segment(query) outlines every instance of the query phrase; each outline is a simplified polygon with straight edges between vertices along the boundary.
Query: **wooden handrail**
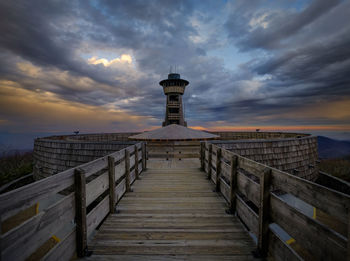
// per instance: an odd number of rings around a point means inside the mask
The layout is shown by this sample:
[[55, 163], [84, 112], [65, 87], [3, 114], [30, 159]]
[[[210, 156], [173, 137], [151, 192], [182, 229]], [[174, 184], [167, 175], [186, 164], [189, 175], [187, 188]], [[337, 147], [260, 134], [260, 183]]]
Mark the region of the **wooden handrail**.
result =
[[[279, 236], [269, 227], [273, 223], [278, 225], [295, 239], [296, 243], [318, 259], [350, 260], [350, 196], [282, 171], [270, 167], [241, 156], [209, 142], [202, 142], [201, 149], [202, 168], [220, 191], [229, 204], [229, 213], [236, 213], [257, 238], [257, 253], [261, 256], [271, 255], [278, 260], [283, 260], [283, 255], [298, 259], [302, 258], [285, 242], [281, 242]], [[279, 191], [279, 193], [288, 193], [298, 198], [330, 216], [334, 217], [349, 228], [339, 234], [330, 227], [311, 217], [306, 217], [300, 210], [288, 205], [288, 203], [278, 204], [282, 200], [272, 191]], [[287, 221], [285, 212], [288, 208], [292, 216]], [[216, 162], [216, 172], [212, 167], [214, 157]], [[319, 240], [319, 242], [305, 242], [305, 240]]]
[[[81, 257], [87, 254], [87, 240], [95, 229], [109, 213], [115, 213], [115, 206], [124, 194], [131, 190], [131, 186], [138, 176], [146, 168], [146, 143], [139, 143], [88, 163], [64, 171], [55, 175], [0, 195], [0, 220], [4, 221], [41, 200], [54, 196], [60, 199], [24, 222], [9, 230], [2, 233], [0, 239], [1, 245], [0, 252], [1, 260], [25, 260], [48, 240], [58, 232], [68, 230], [66, 234], [42, 259], [47, 260], [55, 260], [59, 257], [71, 258], [75, 253]], [[72, 220], [75, 220], [75, 225], [72, 225]]]

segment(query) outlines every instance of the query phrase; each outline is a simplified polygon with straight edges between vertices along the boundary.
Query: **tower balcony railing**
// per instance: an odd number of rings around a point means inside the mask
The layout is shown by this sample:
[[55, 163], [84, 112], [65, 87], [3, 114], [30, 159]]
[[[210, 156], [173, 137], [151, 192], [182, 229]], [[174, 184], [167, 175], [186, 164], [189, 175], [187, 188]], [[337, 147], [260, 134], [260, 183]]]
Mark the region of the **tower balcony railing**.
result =
[[168, 107], [179, 107], [180, 106], [180, 102], [178, 101], [168, 101]]
[[168, 115], [168, 119], [180, 119], [180, 117], [179, 113], [169, 113]]

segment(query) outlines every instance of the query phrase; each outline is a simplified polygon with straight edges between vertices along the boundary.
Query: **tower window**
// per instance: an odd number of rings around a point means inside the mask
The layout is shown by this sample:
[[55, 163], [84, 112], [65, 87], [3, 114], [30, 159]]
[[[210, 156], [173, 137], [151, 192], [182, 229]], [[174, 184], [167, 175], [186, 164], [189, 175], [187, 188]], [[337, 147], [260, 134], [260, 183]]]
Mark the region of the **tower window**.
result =
[[179, 113], [179, 108], [169, 108], [169, 113]]
[[169, 101], [178, 101], [179, 100], [178, 95], [170, 95], [169, 97]]

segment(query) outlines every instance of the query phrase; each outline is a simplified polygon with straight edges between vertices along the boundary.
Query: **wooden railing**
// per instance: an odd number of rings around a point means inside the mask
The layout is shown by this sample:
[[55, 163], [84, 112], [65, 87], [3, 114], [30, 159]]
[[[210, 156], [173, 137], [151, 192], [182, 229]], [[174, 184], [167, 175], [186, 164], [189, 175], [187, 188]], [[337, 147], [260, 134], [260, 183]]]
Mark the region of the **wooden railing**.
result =
[[[261, 256], [271, 256], [278, 260], [301, 260], [305, 259], [322, 260], [350, 260], [350, 245], [349, 241], [350, 229], [350, 215], [349, 211], [350, 203], [350, 196], [276, 169], [267, 166], [243, 157], [208, 142], [201, 142], [201, 167], [215, 184], [217, 192], [221, 192], [228, 203], [230, 212], [235, 213], [245, 225], [257, 238], [257, 254]], [[280, 196], [287, 193], [297, 197], [311, 206], [332, 221], [323, 223], [319, 219], [306, 215], [297, 208], [288, 203]], [[273, 228], [275, 223], [294, 239], [288, 242], [283, 241], [280, 235]], [[287, 244], [294, 241], [293, 246]]]
[[[131, 185], [138, 177], [142, 170], [146, 168], [145, 143], [139, 143], [109, 155], [38, 181], [4, 194], [0, 195], [0, 212], [3, 230], [0, 237], [1, 260], [25, 260], [29, 258], [47, 260], [70, 260], [75, 253], [80, 257], [87, 253], [87, 240], [99, 225], [109, 213], [115, 213], [116, 205], [123, 195], [130, 190]], [[46, 202], [47, 207], [28, 219], [20, 220], [22, 212], [34, 205], [38, 206], [38, 202]], [[53, 237], [57, 243], [48, 251], [43, 250], [43, 245]], [[13, 219], [12, 227], [7, 227], [4, 232], [4, 224], [10, 224]], [[62, 234], [62, 231], [66, 231], [64, 236], [58, 239], [56, 234]], [[40, 256], [40, 251], [44, 251], [45, 256]]]

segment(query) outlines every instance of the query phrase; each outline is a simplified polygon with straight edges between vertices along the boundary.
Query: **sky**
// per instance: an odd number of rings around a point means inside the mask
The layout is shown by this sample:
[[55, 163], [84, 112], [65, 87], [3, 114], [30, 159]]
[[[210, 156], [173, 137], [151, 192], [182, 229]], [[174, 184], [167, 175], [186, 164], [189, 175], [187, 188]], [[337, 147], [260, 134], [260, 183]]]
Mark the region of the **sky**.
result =
[[171, 66], [176, 66], [182, 77], [190, 82], [183, 97], [186, 119], [189, 126], [199, 129], [215, 130], [286, 131], [303, 132], [350, 140], [350, 1], [332, 0], [278, 0], [239, 0], [235, 1], [213, 0], [176, 1], [172, 0], [147, 1], [141, 0], [98, 1], [92, 0], [40, 0], [1, 0], [0, 8], [0, 144], [17, 148], [30, 148], [35, 137], [59, 134], [72, 134], [76, 129], [82, 133], [143, 131], [160, 127], [165, 115], [165, 97], [158, 81], [166, 78]]

